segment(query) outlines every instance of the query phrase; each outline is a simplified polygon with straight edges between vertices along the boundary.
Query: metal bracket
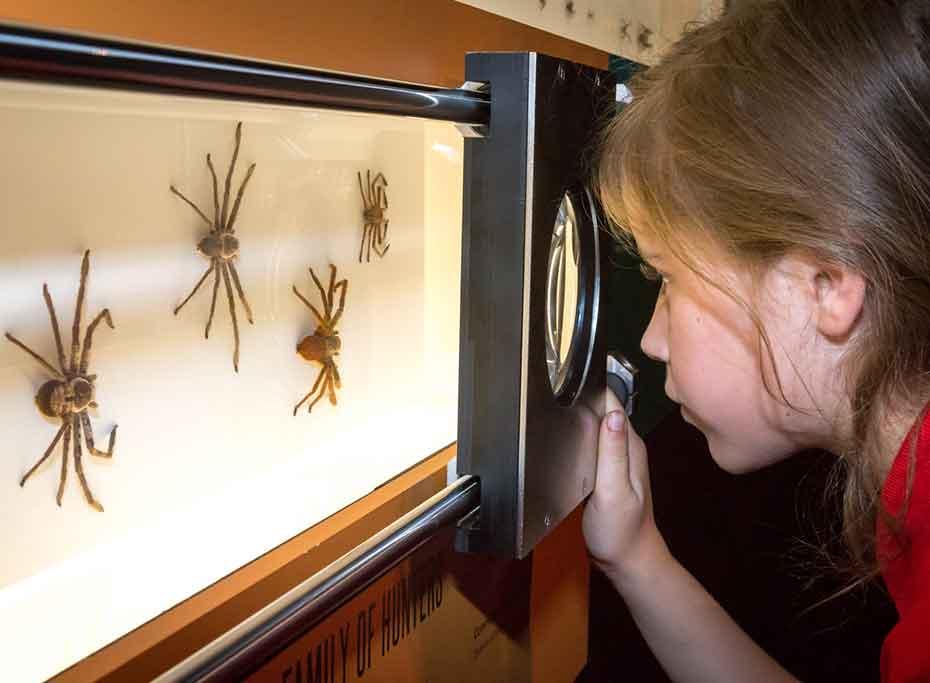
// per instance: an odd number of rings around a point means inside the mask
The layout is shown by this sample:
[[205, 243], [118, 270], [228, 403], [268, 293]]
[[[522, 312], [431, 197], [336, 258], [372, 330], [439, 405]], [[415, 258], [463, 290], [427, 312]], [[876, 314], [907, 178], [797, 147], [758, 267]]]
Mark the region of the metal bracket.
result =
[[607, 357], [607, 373], [606, 377], [608, 387], [614, 394], [624, 408], [627, 415], [632, 415], [635, 405], [635, 399], [638, 393], [636, 379], [639, 370], [621, 354], [616, 352], [608, 352]]
[[475, 549], [480, 547], [480, 543], [477, 542], [481, 534], [480, 519], [480, 505], [474, 508], [457, 522], [456, 527], [454, 541], [454, 548], [456, 552], [463, 553], [468, 553], [475, 552]]
[[[468, 124], [458, 123], [454, 125], [464, 138], [485, 138], [488, 136], [489, 126], [485, 124]], [[467, 81], [458, 89], [460, 90], [472, 93], [487, 94], [490, 92], [490, 84], [486, 82], [471, 81]]]

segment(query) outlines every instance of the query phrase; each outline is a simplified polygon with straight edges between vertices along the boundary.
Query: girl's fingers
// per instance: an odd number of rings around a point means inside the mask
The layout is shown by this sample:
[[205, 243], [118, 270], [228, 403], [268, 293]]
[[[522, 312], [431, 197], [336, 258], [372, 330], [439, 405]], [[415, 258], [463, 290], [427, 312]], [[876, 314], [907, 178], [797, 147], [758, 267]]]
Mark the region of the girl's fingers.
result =
[[645, 500], [650, 489], [649, 480], [649, 470], [647, 452], [645, 445], [637, 433], [631, 427], [628, 431], [628, 454], [630, 483], [633, 490], [641, 500]]
[[597, 462], [596, 485], [591, 501], [597, 507], [603, 506], [608, 509], [629, 494], [631, 486], [627, 441], [628, 435], [626, 417], [622, 410], [615, 410], [608, 413], [602, 420], [600, 429]]

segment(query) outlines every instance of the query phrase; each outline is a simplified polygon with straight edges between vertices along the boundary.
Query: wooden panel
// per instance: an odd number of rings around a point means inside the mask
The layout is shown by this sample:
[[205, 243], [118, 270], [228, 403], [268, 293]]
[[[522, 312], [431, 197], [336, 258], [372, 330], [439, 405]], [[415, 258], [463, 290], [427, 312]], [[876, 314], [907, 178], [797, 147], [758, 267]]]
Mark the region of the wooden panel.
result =
[[530, 609], [531, 670], [533, 683], [558, 683], [574, 680], [586, 663], [588, 656], [588, 630], [590, 566], [582, 532], [583, 508], [578, 508], [535, 548], [533, 555], [532, 582]]
[[203, 0], [194, 3], [181, 0], [144, 0], [120, 4], [118, 11], [109, 0], [77, 0], [65, 3], [58, 0], [0, 0], [0, 16], [2, 20], [194, 49], [455, 88], [464, 81], [464, 54], [470, 51], [533, 50], [606, 69], [607, 53], [559, 37], [450, 0], [348, 0], [337, 2], [294, 0], [259, 1]]

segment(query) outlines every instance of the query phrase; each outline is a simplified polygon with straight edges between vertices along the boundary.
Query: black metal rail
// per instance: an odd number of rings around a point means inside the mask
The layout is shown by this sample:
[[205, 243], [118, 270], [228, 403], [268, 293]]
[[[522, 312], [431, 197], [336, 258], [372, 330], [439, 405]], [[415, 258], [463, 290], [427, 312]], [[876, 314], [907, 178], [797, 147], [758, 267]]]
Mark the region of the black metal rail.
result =
[[478, 125], [488, 124], [491, 109], [486, 95], [461, 90], [439, 88], [314, 70], [279, 64], [159, 47], [139, 45], [113, 40], [13, 26], [0, 25], [0, 77], [23, 79], [236, 99], [259, 102], [409, 116]]
[[454, 525], [480, 505], [479, 481], [473, 477], [462, 477], [332, 564], [299, 585], [157, 679], [159, 683], [176, 681], [210, 683], [241, 681], [271, 658], [440, 532]]

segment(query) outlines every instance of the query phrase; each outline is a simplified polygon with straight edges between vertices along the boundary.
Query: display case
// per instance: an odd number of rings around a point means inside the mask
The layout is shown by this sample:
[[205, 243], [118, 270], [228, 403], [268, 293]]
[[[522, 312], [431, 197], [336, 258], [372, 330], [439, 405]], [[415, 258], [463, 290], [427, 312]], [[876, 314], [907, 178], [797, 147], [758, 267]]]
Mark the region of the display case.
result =
[[[409, 470], [466, 433], [460, 478], [432, 508], [420, 511], [424, 530], [432, 529], [439, 504], [447, 524], [460, 519], [458, 548], [522, 558], [577, 505], [594, 483], [591, 453], [565, 456], [566, 465], [586, 481], [518, 546], [484, 542], [495, 535], [512, 539], [516, 518], [481, 527], [464, 514], [540, 499], [560, 474], [549, 455], [500, 453], [472, 438], [488, 427], [475, 408], [509, 414], [520, 396], [480, 396], [475, 390], [492, 367], [470, 363], [514, 353], [496, 332], [466, 344], [468, 361], [460, 364], [460, 319], [471, 326], [482, 304], [525, 342], [531, 338], [532, 357], [512, 364], [516, 385], [541, 390], [525, 373], [543, 370], [551, 408], [518, 413], [517, 431], [564, 408], [567, 435], [581, 401], [603, 389], [604, 349], [596, 342], [600, 234], [594, 205], [583, 191], [580, 157], [614, 93], [607, 74], [539, 56], [544, 72], [589, 101], [561, 152], [526, 126], [510, 129], [509, 115], [541, 114], [539, 131], [570, 124], [577, 102], [526, 89], [511, 103], [498, 77], [450, 90], [8, 26], [0, 31], [0, 115], [9, 138], [3, 169], [5, 219], [0, 316], [6, 336], [0, 352], [1, 419], [14, 447], [0, 469], [5, 480], [3, 545], [12, 549], [0, 578], [0, 636], [8, 647], [7, 670], [16, 679], [46, 678], [151, 620]], [[516, 132], [520, 171], [496, 189], [542, 216], [534, 222], [495, 224], [516, 249], [481, 252], [493, 205], [478, 196], [481, 150], [512, 148]], [[560, 362], [584, 368], [566, 399]], [[488, 56], [494, 64], [537, 63], [536, 54]], [[321, 577], [309, 577], [302, 599], [318, 593]], [[517, 465], [497, 471], [480, 465], [495, 458]], [[506, 107], [493, 114], [495, 81]], [[301, 634], [294, 632], [266, 647], [279, 649]], [[386, 530], [369, 544], [393, 543]], [[366, 569], [368, 584], [384, 572]]]
[[[286, 79], [256, 87], [255, 75], [239, 65], [206, 59], [198, 65], [158, 62], [156, 50], [116, 53], [116, 46], [10, 29], [4, 35], [4, 77], [0, 84], [0, 122], [7, 133], [2, 175], [4, 216], [0, 316], [7, 337], [0, 348], [0, 420], [12, 446], [0, 465], [3, 547], [8, 548], [0, 577], [0, 630], [7, 674], [18, 680], [46, 678], [363, 496], [456, 439], [458, 317], [463, 139], [450, 122], [287, 104]], [[122, 64], [94, 56], [110, 48]], [[100, 61], [122, 74], [108, 81]], [[82, 387], [93, 388], [93, 403], [81, 400]]]

